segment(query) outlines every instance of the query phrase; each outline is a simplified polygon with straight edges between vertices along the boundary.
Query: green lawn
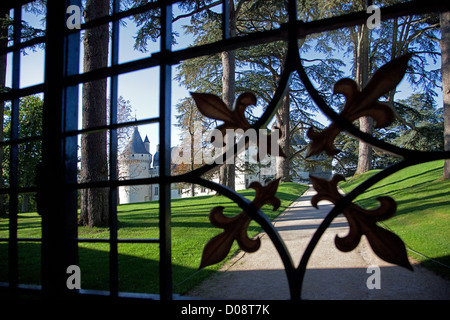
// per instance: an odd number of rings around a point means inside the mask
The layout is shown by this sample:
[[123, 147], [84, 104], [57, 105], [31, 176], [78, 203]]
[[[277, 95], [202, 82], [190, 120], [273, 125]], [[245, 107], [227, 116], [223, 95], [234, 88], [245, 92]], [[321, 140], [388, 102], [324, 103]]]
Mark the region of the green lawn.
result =
[[[221, 196], [201, 196], [192, 198], [172, 199], [172, 254], [174, 293], [184, 293], [219, 268], [219, 264], [198, 271], [203, 249], [208, 240], [223, 230], [210, 225], [208, 217], [210, 209], [217, 205], [225, 206], [225, 215], [235, 215], [242, 211], [228, 198]], [[159, 246], [155, 244], [129, 244], [121, 243], [118, 248], [119, 254], [119, 290], [126, 292], [144, 292], [153, 293], [158, 292], [158, 272]], [[158, 202], [153, 202], [118, 206], [119, 229], [118, 234], [119, 238], [158, 238]], [[81, 288], [86, 289], [108, 290], [109, 245], [102, 243], [79, 243], [79, 264], [81, 271]], [[40, 243], [19, 243], [19, 277], [20, 283], [40, 284]], [[269, 218], [273, 219], [277, 216], [306, 190], [307, 186], [291, 183], [281, 183], [276, 196], [281, 200], [281, 207], [274, 212], [269, 205], [262, 208]], [[18, 237], [41, 237], [41, 218], [35, 213], [19, 213], [19, 224]], [[109, 238], [109, 230], [105, 228], [95, 228], [79, 227], [79, 238]], [[0, 282], [7, 281], [8, 263], [7, 264], [8, 251], [7, 244], [0, 242]], [[0, 237], [8, 237], [8, 218], [0, 218]], [[249, 236], [257, 235], [261, 228], [253, 221], [249, 229]], [[255, 190], [251, 189], [239, 192], [249, 199], [253, 199]], [[231, 255], [239, 248], [235, 243]]]
[[[370, 208], [378, 205], [376, 198], [382, 195], [387, 195], [395, 199], [398, 205], [397, 211], [394, 217], [382, 223], [386, 227], [401, 237], [407, 247], [450, 267], [450, 180], [441, 180], [443, 167], [443, 161], [435, 161], [406, 168], [382, 180], [357, 198], [356, 202], [363, 207]], [[450, 270], [422, 256], [416, 254], [408, 250], [409, 255], [426, 266], [445, 276], [450, 276]], [[374, 170], [354, 177], [339, 185], [346, 192], [350, 191], [360, 183], [380, 170]]]

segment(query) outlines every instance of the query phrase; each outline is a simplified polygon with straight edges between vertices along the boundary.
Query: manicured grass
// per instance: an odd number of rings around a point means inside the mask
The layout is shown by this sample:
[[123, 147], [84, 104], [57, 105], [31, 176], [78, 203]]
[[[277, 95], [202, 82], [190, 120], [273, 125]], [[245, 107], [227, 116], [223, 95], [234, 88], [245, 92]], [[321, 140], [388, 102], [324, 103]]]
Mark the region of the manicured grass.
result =
[[[390, 196], [395, 199], [398, 205], [397, 211], [394, 217], [381, 224], [401, 237], [407, 247], [450, 267], [450, 180], [442, 180], [443, 161], [435, 161], [406, 168], [382, 180], [357, 198], [356, 202], [363, 207], [369, 208], [378, 206], [377, 197], [384, 195]], [[443, 275], [450, 276], [450, 270], [422, 256], [416, 254], [408, 250], [409, 255], [426, 266]], [[347, 193], [363, 181], [379, 171], [375, 170], [354, 177], [339, 185]]]
[[[211, 225], [208, 218], [209, 210], [215, 206], [225, 206], [224, 214], [232, 216], [241, 212], [240, 208], [225, 196], [201, 196], [192, 198], [172, 199], [172, 253], [174, 293], [184, 293], [220, 268], [220, 263], [198, 271], [204, 246], [210, 238], [223, 231]], [[159, 244], [134, 244], [122, 243], [118, 245], [119, 257], [119, 290], [126, 292], [139, 292], [154, 293], [159, 291], [158, 276]], [[143, 203], [118, 206], [119, 238], [159, 238], [158, 219], [158, 202], [147, 202]], [[79, 243], [79, 264], [81, 271], [81, 287], [85, 289], [108, 290], [109, 274], [109, 245], [105, 243]], [[19, 277], [20, 283], [40, 284], [40, 243], [19, 243]], [[276, 196], [281, 200], [281, 207], [274, 212], [269, 205], [262, 208], [269, 218], [273, 219], [302, 194], [306, 191], [307, 186], [291, 183], [281, 183]], [[19, 224], [18, 237], [41, 237], [41, 217], [35, 213], [19, 214]], [[79, 238], [92, 238], [105, 239], [109, 238], [109, 228], [96, 228], [78, 227]], [[8, 257], [8, 248], [6, 243], [0, 243], [0, 282], [7, 281]], [[0, 218], [0, 237], [8, 237], [8, 218]], [[249, 236], [255, 236], [262, 229], [253, 221], [249, 228]], [[251, 200], [255, 193], [253, 189], [239, 191], [244, 196]], [[238, 246], [234, 243], [230, 256], [238, 251]]]

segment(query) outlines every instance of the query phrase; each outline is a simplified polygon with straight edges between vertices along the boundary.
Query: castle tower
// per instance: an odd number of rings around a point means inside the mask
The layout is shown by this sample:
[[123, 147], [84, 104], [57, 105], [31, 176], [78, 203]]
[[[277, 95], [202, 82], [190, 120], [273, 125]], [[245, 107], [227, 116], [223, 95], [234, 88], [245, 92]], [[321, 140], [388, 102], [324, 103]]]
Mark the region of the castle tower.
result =
[[[121, 180], [129, 179], [150, 178], [150, 171], [152, 160], [152, 156], [149, 151], [149, 147], [150, 143], [147, 136], [143, 142], [137, 127], [135, 127], [129, 143], [119, 158], [119, 175]], [[119, 198], [121, 204], [149, 201], [151, 200], [151, 190], [149, 185], [136, 185], [134, 186], [123, 186], [119, 187]]]
[[147, 151], [150, 152], [150, 142], [147, 135], [146, 136], [144, 140], [144, 144]]

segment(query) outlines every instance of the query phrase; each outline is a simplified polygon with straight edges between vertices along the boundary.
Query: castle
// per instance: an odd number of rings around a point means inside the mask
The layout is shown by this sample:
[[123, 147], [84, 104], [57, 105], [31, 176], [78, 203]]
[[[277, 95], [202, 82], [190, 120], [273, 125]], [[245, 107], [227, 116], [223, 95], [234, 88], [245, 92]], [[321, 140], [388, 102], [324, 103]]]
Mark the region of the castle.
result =
[[[159, 145], [157, 145], [157, 150], [153, 156], [150, 152], [150, 142], [147, 135], [143, 141], [137, 127], [135, 127], [129, 143], [119, 157], [119, 179], [134, 179], [155, 177], [159, 175]], [[251, 146], [246, 152], [238, 155], [236, 163], [235, 189], [238, 190], [246, 189], [251, 182], [258, 181], [263, 184], [276, 178], [276, 157], [271, 156], [263, 163], [256, 165], [251, 168], [245, 165], [252, 154], [256, 156], [257, 150], [256, 146]], [[124, 204], [151, 201], [159, 199], [159, 184], [154, 184], [150, 185], [119, 186], [119, 203]], [[331, 177], [331, 171], [320, 166], [316, 166], [312, 168], [303, 167], [291, 168], [291, 172], [295, 172], [296, 179], [293, 182], [309, 182], [309, 174], [327, 179]], [[192, 195], [192, 191], [188, 183], [183, 187], [173, 184], [171, 190], [171, 198], [188, 197]], [[216, 191], [199, 186], [195, 186], [194, 191], [195, 196], [212, 194]], [[293, 149], [299, 150], [307, 145], [303, 139], [297, 139], [294, 143]], [[217, 175], [211, 179], [216, 182], [220, 182]], [[178, 148], [174, 148], [172, 152], [179, 152]]]
[[[159, 145], [157, 146], [157, 150], [153, 156], [150, 152], [150, 141], [146, 135], [144, 142], [142, 139], [137, 127], [135, 127], [129, 143], [119, 157], [119, 179], [131, 179], [148, 178], [158, 176], [159, 172]], [[151, 185], [144, 185], [122, 186], [119, 187], [119, 203], [122, 204], [142, 202], [150, 201], [159, 199], [159, 185], [155, 184]], [[180, 197], [178, 190], [174, 189], [172, 191], [172, 197], [175, 198]]]

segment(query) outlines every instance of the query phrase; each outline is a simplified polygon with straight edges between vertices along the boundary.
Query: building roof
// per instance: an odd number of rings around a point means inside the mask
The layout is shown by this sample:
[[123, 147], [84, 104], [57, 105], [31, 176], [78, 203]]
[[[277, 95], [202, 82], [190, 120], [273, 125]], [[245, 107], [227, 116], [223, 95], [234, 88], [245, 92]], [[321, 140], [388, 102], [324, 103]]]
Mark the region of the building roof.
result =
[[135, 127], [130, 141], [128, 145], [125, 149], [125, 152], [129, 154], [149, 154], [149, 150], [148, 152], [137, 128], [138, 127]]

